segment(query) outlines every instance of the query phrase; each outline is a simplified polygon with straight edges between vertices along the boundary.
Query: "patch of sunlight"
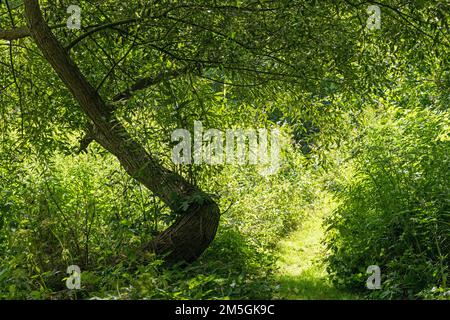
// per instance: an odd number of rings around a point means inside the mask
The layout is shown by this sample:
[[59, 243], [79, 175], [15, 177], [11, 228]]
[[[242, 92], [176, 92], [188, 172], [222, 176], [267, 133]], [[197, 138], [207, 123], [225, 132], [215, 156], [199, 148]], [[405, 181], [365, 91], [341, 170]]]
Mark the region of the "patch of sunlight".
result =
[[297, 230], [293, 232], [290, 236], [279, 243], [280, 258], [278, 264], [277, 280], [278, 284], [275, 297], [277, 299], [290, 299], [294, 300], [311, 299], [356, 299], [357, 297], [350, 293], [334, 288], [328, 279], [326, 268], [322, 261], [325, 250], [325, 246], [322, 242], [324, 235], [323, 219], [337, 206], [331, 197], [325, 193], [321, 193], [318, 198], [317, 202], [306, 210], [306, 216]]

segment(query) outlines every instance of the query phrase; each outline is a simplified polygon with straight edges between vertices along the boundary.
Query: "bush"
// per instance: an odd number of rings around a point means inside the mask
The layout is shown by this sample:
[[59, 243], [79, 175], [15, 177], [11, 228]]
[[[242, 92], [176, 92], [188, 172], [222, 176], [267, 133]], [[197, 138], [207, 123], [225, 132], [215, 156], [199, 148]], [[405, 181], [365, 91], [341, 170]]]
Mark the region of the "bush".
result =
[[448, 286], [450, 249], [450, 194], [449, 190], [450, 172], [450, 155], [449, 120], [448, 113], [419, 110], [409, 110], [403, 111], [387, 110], [375, 125], [370, 127], [357, 140], [356, 147], [352, 150], [353, 158], [347, 165], [347, 170], [353, 170], [354, 174], [341, 188], [336, 188], [341, 201], [339, 207], [327, 221], [328, 233], [326, 242], [329, 253], [327, 259], [329, 272], [336, 284], [360, 290], [364, 289], [367, 277], [366, 270], [369, 265], [379, 265], [382, 273], [382, 289], [370, 291], [370, 297], [387, 298], [406, 298], [429, 297], [426, 292], [444, 292]]
[[[31, 157], [25, 162], [9, 168], [0, 166], [0, 174], [6, 177], [0, 181], [0, 193], [3, 197], [0, 206], [0, 299], [88, 299], [92, 298], [111, 299], [267, 299], [272, 296], [274, 267], [277, 241], [293, 227], [300, 216], [300, 208], [307, 199], [309, 183], [299, 179], [293, 168], [301, 163], [301, 157], [293, 156], [275, 176], [263, 177], [253, 168], [227, 167], [214, 178], [209, 177], [201, 182], [206, 190], [218, 193], [222, 213], [221, 224], [216, 238], [212, 245], [199, 260], [188, 266], [167, 267], [157, 258], [140, 250], [142, 245], [149, 242], [155, 233], [165, 228], [171, 220], [169, 211], [146, 190], [127, 176], [111, 156], [96, 157], [92, 154], [68, 155], [56, 154], [44, 161]], [[79, 265], [82, 271], [82, 290], [70, 291], [65, 287], [66, 270], [69, 265]]]

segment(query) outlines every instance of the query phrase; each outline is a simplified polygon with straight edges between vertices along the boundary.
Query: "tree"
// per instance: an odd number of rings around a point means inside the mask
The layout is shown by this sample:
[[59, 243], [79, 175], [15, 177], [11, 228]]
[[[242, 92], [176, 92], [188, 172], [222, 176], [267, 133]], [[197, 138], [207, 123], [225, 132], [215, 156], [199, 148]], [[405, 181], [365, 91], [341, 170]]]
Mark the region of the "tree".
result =
[[[35, 114], [42, 115], [42, 110], [23, 110], [43, 97], [43, 92], [35, 88], [50, 87], [45, 83], [54, 76], [49, 64], [65, 86], [61, 88], [51, 88], [50, 110], [44, 118], [48, 121], [54, 116], [57, 123], [70, 123], [71, 129], [86, 131], [81, 150], [93, 140], [115, 156], [130, 175], [149, 189], [179, 216], [171, 226], [157, 236], [147, 248], [164, 255], [171, 261], [195, 261], [214, 239], [220, 219], [219, 207], [214, 200], [181, 174], [175, 172], [137, 138], [124, 123], [122, 115], [133, 114], [133, 108], [144, 108], [145, 97], [138, 95], [152, 89], [150, 101], [165, 95], [165, 85], [177, 81], [180, 85], [174, 96], [185, 95], [184, 104], [196, 100], [199, 106], [210, 97], [198, 93], [196, 86], [230, 85], [231, 96], [238, 101], [245, 100], [263, 104], [278, 100], [280, 93], [289, 92], [289, 103], [296, 103], [303, 94], [311, 94], [320, 98], [331, 97], [337, 92], [372, 92], [383, 83], [395, 81], [396, 74], [408, 67], [405, 58], [424, 52], [414, 50], [412, 46], [427, 47], [430, 42], [439, 43], [425, 55], [430, 67], [436, 56], [446, 55], [441, 50], [448, 47], [448, 38], [442, 28], [448, 28], [445, 2], [438, 2], [434, 10], [429, 10], [432, 1], [424, 1], [422, 6], [407, 5], [401, 10], [400, 1], [372, 2], [388, 12], [383, 31], [367, 31], [366, 26], [366, 4], [347, 1], [316, 2], [290, 1], [224, 1], [219, 4], [215, 1], [133, 1], [129, 3], [107, 0], [95, 5], [86, 0], [81, 4], [83, 19], [81, 31], [74, 33], [65, 27], [67, 1], [41, 1], [42, 11], [38, 0], [25, 0], [23, 4], [6, 0], [0, 38], [7, 41], [0, 44], [9, 50], [1, 53], [1, 73], [6, 80], [2, 90], [12, 99], [3, 103], [11, 110], [16, 102], [19, 106], [18, 124], [23, 138], [33, 143], [39, 140], [39, 134], [32, 135]], [[67, 108], [72, 103], [64, 91], [70, 92], [80, 109]], [[379, 40], [389, 36], [395, 41], [386, 43]], [[3, 29], [6, 16], [12, 27]], [[316, 116], [325, 116], [323, 111], [313, 110]], [[30, 137], [24, 137], [23, 131], [30, 131]], [[294, 112], [290, 106], [282, 112]], [[403, 54], [400, 58], [393, 55], [399, 51]]]

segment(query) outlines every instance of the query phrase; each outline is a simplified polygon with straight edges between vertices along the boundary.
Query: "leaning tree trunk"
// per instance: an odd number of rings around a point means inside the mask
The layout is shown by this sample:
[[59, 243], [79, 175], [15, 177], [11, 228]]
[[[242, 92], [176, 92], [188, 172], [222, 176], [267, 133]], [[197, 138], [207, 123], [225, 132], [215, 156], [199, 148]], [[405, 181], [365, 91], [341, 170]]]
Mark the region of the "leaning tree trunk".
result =
[[[188, 199], [202, 191], [189, 183], [181, 176], [167, 169], [140, 144], [133, 139], [115, 116], [113, 112], [87, 80], [54, 35], [44, 20], [37, 0], [25, 0], [25, 10], [29, 31], [44, 56], [68, 88], [84, 112], [92, 121], [95, 127], [94, 139], [107, 150], [116, 156], [126, 171], [164, 201], [172, 210], [179, 211], [180, 200]], [[156, 237], [149, 246], [158, 254], [165, 255], [167, 260], [174, 262], [191, 262], [197, 259], [204, 251], [215, 237], [220, 217], [219, 209], [216, 203], [210, 198], [203, 194], [204, 201], [200, 203], [194, 203], [190, 201], [191, 205], [170, 227]]]

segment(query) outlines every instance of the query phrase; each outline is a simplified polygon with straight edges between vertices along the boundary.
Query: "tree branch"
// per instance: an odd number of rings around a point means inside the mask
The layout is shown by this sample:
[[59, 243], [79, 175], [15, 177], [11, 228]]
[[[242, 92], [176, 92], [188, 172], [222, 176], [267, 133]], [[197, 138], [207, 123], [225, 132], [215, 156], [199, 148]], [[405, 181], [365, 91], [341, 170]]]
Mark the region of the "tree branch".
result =
[[164, 71], [155, 76], [146, 77], [139, 80], [128, 89], [116, 95], [112, 100], [114, 102], [130, 99], [134, 92], [145, 89], [149, 87], [160, 83], [164, 81], [164, 80], [168, 80], [173, 79], [186, 74], [195, 69], [191, 66], [186, 66], [186, 67], [169, 71]]
[[77, 38], [72, 41], [67, 47], [66, 50], [70, 50], [80, 42], [84, 39], [95, 33], [96, 33], [105, 29], [111, 28], [122, 25], [126, 24], [135, 23], [141, 20], [142, 19], [135, 18], [131, 18], [133, 19], [128, 19], [101, 25], [92, 29], [81, 35]]
[[31, 36], [30, 35], [28, 28], [23, 26], [23, 27], [14, 28], [9, 30], [0, 30], [0, 40], [9, 40], [7, 41], [15, 40], [27, 37]]
[[[113, 28], [121, 25], [139, 22], [141, 19], [133, 18], [115, 22], [93, 26], [89, 26], [82, 28], [85, 29], [93, 28], [75, 39], [67, 46], [67, 50], [71, 49], [78, 43], [87, 37], [95, 33], [109, 28]], [[28, 26], [22, 26], [8, 30], [0, 30], [0, 40], [8, 40], [8, 41], [21, 39], [31, 36]], [[50, 26], [50, 30], [66, 27], [66, 23], [64, 23], [53, 26]]]

